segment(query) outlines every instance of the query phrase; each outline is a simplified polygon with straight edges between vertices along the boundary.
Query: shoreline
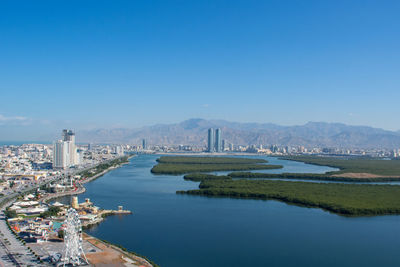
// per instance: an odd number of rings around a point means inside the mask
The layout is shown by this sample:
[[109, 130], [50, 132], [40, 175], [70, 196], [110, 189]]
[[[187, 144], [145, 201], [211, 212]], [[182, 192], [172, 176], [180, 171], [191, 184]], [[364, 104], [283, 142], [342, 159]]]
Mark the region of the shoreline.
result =
[[157, 155], [172, 155], [191, 156], [230, 156], [228, 155], [235, 156], [273, 156], [260, 153], [237, 152], [223, 152], [219, 153], [199, 152], [157, 152], [152, 154]]
[[[158, 266], [154, 263], [150, 263], [151, 261], [144, 256], [140, 256], [133, 252], [127, 250], [119, 245], [113, 244], [105, 240], [101, 240], [85, 232], [83, 232], [85, 240], [95, 246], [97, 246], [88, 240], [93, 240], [97, 244], [102, 243], [105, 249], [114, 251], [115, 253], [123, 255], [121, 258], [124, 261], [130, 266], [130, 264], [137, 263], [141, 266], [150, 267]], [[107, 173], [123, 166], [129, 163], [129, 159], [137, 155], [129, 155], [127, 158], [128, 162], [124, 162], [115, 166], [111, 166], [111, 167], [95, 175], [84, 180], [79, 182], [78, 189], [71, 191], [56, 193], [47, 196], [40, 200], [42, 202], [47, 204], [50, 200], [61, 197], [71, 195], [78, 195], [86, 192], [85, 184], [99, 178], [103, 176]], [[93, 222], [83, 223], [82, 226], [84, 229], [99, 224], [108, 216], [114, 214], [118, 214], [114, 211], [110, 210], [104, 210], [104, 214], [107, 216], [100, 216], [100, 219]], [[6, 207], [16, 201], [16, 199], [13, 199], [8, 202], [3, 204], [1, 208], [3, 212]], [[24, 245], [29, 248], [30, 248], [28, 244]], [[10, 228], [10, 232], [13, 233], [13, 232]]]
[[[148, 267], [152, 267], [157, 266], [155, 263], [151, 263], [151, 260], [148, 259], [144, 256], [140, 256], [133, 252], [128, 251], [127, 249], [119, 245], [113, 244], [105, 240], [100, 239], [90, 235], [83, 231], [82, 235], [83, 239], [95, 246], [98, 247], [104, 246], [103, 249], [110, 249], [115, 251], [123, 255], [121, 258], [129, 263], [130, 261], [125, 259], [128, 258], [135, 261], [140, 264], [140, 266]], [[89, 257], [90, 259], [90, 255], [86, 255]]]
[[[125, 162], [116, 166], [112, 166], [105, 170], [93, 176], [83, 180], [79, 181], [78, 188], [77, 190], [62, 192], [58, 193], [54, 193], [43, 198], [41, 201], [45, 203], [55, 198], [57, 198], [70, 195], [77, 195], [82, 194], [86, 191], [86, 187], [85, 189], [84, 184], [88, 183], [94, 180], [99, 178], [104, 175], [113, 170], [121, 167], [124, 165], [129, 164], [129, 162]], [[128, 156], [128, 160], [133, 157], [135, 156]]]
[[[68, 191], [64, 192], [54, 193], [43, 198], [41, 201], [49, 205], [48, 201], [62, 197], [67, 196], [72, 196], [82, 194], [86, 192], [85, 184], [95, 180], [103, 176], [107, 173], [111, 171], [121, 167], [129, 163], [129, 158], [135, 157], [132, 155], [127, 158], [128, 162], [124, 162], [115, 166], [112, 166], [97, 174], [81, 181], [79, 181], [77, 190]], [[93, 221], [82, 222], [82, 227], [86, 229], [99, 224], [104, 221], [107, 216], [118, 214], [132, 214], [132, 212], [123, 211], [119, 213], [117, 211], [109, 210], [103, 210], [101, 216], [97, 219]]]

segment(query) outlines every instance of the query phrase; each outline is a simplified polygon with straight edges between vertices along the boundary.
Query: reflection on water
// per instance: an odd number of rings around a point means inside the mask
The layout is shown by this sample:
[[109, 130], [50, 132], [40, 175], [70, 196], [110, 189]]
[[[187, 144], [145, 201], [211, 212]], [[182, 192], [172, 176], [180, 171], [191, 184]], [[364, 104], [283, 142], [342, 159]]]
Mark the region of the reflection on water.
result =
[[[157, 155], [142, 155], [132, 159], [130, 164], [117, 169], [86, 185], [87, 191], [79, 197], [80, 202], [89, 197], [95, 204], [103, 208], [114, 209], [119, 205], [134, 212], [131, 216], [110, 216], [102, 223], [86, 231], [95, 236], [119, 244], [131, 250], [147, 256], [163, 267], [212, 266], [341, 266], [400, 266], [400, 259], [397, 255], [400, 244], [400, 216], [391, 216], [352, 218], [341, 217], [321, 210], [288, 205], [276, 201], [248, 200], [181, 195], [174, 194], [178, 190], [196, 189], [199, 183], [183, 180], [182, 176], [154, 175], [149, 172], [155, 162]], [[271, 164], [284, 164], [285, 168], [279, 172], [309, 172], [322, 173], [331, 168], [269, 158]]]

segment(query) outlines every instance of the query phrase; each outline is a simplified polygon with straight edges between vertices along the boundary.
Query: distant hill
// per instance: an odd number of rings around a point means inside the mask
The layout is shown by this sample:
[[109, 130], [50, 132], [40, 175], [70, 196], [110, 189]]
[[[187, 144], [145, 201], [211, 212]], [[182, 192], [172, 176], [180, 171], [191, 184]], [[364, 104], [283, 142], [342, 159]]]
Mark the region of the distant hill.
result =
[[207, 135], [208, 128], [221, 128], [223, 137], [230, 143], [245, 145], [256, 144], [271, 144], [295, 146], [296, 145], [328, 147], [365, 148], [400, 148], [400, 132], [396, 132], [365, 126], [351, 126], [339, 123], [310, 122], [304, 125], [296, 126], [284, 126], [268, 123], [263, 124], [257, 123], [242, 123], [219, 120], [191, 119], [175, 124], [162, 124], [134, 129], [123, 128], [109, 129], [101, 129], [86, 131], [77, 131], [77, 142], [109, 143], [123, 143], [140, 144], [142, 138], [146, 138], [149, 144], [185, 144], [206, 145]]

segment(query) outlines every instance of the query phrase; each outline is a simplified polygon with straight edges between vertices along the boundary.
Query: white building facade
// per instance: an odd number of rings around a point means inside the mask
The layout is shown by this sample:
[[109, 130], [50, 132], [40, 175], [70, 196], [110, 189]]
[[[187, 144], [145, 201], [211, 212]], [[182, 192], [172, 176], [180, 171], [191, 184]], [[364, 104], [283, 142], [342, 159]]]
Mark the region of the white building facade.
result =
[[53, 169], [65, 169], [79, 164], [79, 158], [77, 154], [77, 151], [75, 143], [75, 134], [70, 130], [64, 129], [62, 135], [62, 140], [59, 140], [54, 143], [53, 156]]

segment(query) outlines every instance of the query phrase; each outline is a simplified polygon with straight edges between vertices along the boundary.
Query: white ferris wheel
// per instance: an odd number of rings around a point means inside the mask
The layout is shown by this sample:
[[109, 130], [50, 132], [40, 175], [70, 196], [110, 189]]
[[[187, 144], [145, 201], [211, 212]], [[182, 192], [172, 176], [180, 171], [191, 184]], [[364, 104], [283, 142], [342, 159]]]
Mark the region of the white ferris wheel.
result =
[[83, 250], [82, 245], [82, 231], [81, 222], [78, 214], [76, 210], [71, 207], [67, 212], [66, 218], [64, 224], [65, 222], [64, 239], [64, 259], [63, 257], [64, 266], [67, 264], [71, 264], [74, 266], [78, 266], [82, 264], [82, 258], [87, 265], [88, 262]]

